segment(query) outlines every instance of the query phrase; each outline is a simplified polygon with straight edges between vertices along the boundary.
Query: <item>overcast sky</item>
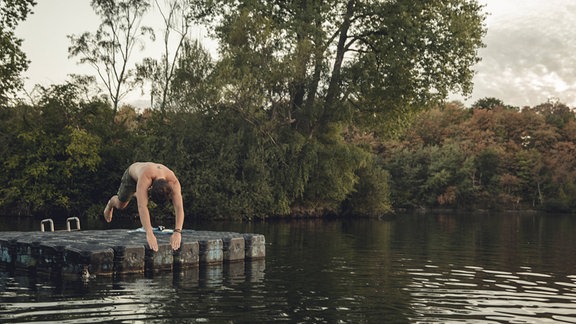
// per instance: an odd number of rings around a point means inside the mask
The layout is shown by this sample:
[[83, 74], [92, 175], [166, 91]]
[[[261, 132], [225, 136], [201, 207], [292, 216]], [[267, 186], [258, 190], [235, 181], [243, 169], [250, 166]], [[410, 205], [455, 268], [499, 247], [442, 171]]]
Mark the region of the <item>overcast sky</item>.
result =
[[[576, 109], [576, 33], [576, 0], [481, 0], [489, 14], [487, 21], [488, 31], [485, 40], [487, 47], [480, 50], [481, 62], [475, 67], [474, 90], [470, 98], [453, 97], [464, 101], [469, 105], [481, 98], [494, 97], [502, 100], [507, 104], [518, 106], [534, 106], [552, 99], [557, 99]], [[67, 49], [70, 44], [66, 35], [95, 31], [99, 23], [98, 17], [93, 13], [89, 0], [43, 0], [34, 7], [34, 14], [19, 26], [17, 32], [18, 36], [24, 39], [23, 48], [31, 62], [29, 70], [23, 75], [28, 78], [27, 85], [28, 90], [35, 84], [49, 85], [65, 82], [69, 73], [84, 74], [94, 74], [89, 67], [76, 64], [77, 59], [68, 59]], [[197, 29], [192, 36], [205, 40], [205, 32]], [[208, 48], [214, 43], [207, 43]]]

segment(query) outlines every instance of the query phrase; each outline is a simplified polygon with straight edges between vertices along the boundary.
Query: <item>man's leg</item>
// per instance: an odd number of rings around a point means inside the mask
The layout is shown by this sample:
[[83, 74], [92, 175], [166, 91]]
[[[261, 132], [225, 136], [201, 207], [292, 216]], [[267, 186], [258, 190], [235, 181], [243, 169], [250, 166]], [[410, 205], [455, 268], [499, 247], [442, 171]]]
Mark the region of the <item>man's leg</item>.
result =
[[118, 195], [115, 195], [109, 200], [103, 212], [105, 220], [108, 222], [111, 222], [113, 214], [114, 209], [125, 209], [129, 202], [123, 202], [119, 200]]
[[119, 189], [117, 195], [114, 195], [108, 202], [105, 208], [103, 213], [104, 217], [107, 222], [111, 222], [114, 209], [122, 209], [126, 208], [135, 192], [136, 192], [136, 180], [132, 179], [129, 173], [129, 167], [124, 173], [122, 177]]

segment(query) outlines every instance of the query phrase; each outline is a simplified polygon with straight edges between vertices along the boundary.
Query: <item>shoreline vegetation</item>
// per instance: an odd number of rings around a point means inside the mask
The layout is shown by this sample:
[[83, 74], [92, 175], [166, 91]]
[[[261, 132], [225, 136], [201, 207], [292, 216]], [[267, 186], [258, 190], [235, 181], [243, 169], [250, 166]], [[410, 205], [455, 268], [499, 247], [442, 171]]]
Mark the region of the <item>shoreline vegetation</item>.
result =
[[[533, 107], [512, 107], [495, 98], [485, 98], [466, 108], [462, 103], [445, 101], [449, 93], [471, 94], [475, 64], [486, 33], [483, 7], [473, 0], [422, 2], [409, 0], [364, 2], [355, 0], [337, 0], [330, 2], [169, 1], [165, 8], [157, 1], [136, 0], [90, 1], [102, 24], [96, 30], [70, 36], [69, 58], [92, 67], [97, 75], [73, 75], [63, 84], [37, 87], [33, 93], [19, 94], [28, 62], [13, 31], [32, 11], [34, 0], [15, 0], [1, 8], [10, 19], [0, 20], [3, 48], [12, 48], [0, 69], [0, 202], [2, 215], [67, 215], [100, 218], [107, 198], [115, 193], [124, 170], [135, 161], [154, 161], [172, 168], [180, 179], [187, 218], [198, 219], [261, 220], [274, 217], [378, 217], [398, 210], [439, 209], [474, 210], [532, 209], [561, 212], [576, 211], [576, 122], [573, 110], [560, 102], [549, 102]], [[205, 27], [218, 43], [217, 59], [189, 34], [193, 24]], [[164, 54], [135, 63], [129, 54], [157, 39], [166, 45]], [[146, 109], [123, 104], [123, 95], [139, 90], [151, 99]], [[155, 30], [142, 24], [146, 16], [155, 12], [165, 13], [164, 24]], [[149, 206], [153, 215], [170, 215], [167, 206]], [[129, 205], [126, 215], [135, 214], [135, 204]]]
[[[576, 118], [574, 110], [561, 103], [548, 102], [534, 107], [511, 107], [494, 98], [483, 99], [470, 108], [458, 102], [450, 102], [417, 113], [401, 132], [394, 136], [380, 136], [375, 132], [362, 132], [352, 126], [335, 128], [334, 141], [305, 138], [279, 129], [273, 141], [258, 128], [223, 111], [216, 115], [181, 112], [164, 113], [151, 109], [141, 111], [124, 105], [115, 116], [109, 103], [97, 100], [82, 101], [76, 85], [54, 87], [70, 97], [54, 97], [51, 90], [38, 106], [22, 105], [1, 108], [2, 150], [1, 162], [5, 169], [0, 176], [0, 209], [3, 215], [39, 216], [52, 214], [100, 216], [107, 196], [115, 192], [125, 167], [133, 161], [157, 160], [175, 169], [182, 183], [187, 217], [209, 219], [253, 220], [288, 217], [378, 217], [399, 211], [438, 210], [474, 211], [478, 210], [571, 213], [576, 208]], [[167, 206], [151, 206], [151, 211], [157, 215], [170, 215]], [[137, 214], [129, 208], [125, 215]]]

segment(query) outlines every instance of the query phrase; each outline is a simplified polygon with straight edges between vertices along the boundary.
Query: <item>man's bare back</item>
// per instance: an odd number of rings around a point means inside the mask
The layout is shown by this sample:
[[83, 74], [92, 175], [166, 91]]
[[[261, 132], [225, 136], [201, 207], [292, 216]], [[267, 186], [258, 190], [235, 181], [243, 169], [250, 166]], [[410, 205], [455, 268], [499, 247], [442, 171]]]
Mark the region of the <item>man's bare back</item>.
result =
[[172, 183], [176, 182], [178, 181], [173, 172], [165, 166], [161, 164], [150, 162], [136, 162], [131, 165], [128, 169], [130, 174], [134, 180], [138, 181], [141, 177], [153, 180], [159, 178], [163, 178]]
[[160, 183], [163, 179], [168, 186], [169, 198], [173, 204], [176, 216], [174, 233], [171, 238], [172, 249], [176, 250], [180, 247], [181, 239], [181, 231], [184, 219], [184, 214], [180, 183], [172, 170], [161, 164], [150, 162], [136, 162], [129, 166], [122, 179], [118, 194], [110, 198], [104, 210], [104, 216], [107, 222], [111, 222], [114, 209], [125, 209], [134, 195], [137, 200], [139, 216], [143, 227], [146, 233], [147, 240], [149, 245], [152, 250], [157, 251], [158, 247], [156, 238], [153, 233], [148, 206], [148, 191], [156, 182]]

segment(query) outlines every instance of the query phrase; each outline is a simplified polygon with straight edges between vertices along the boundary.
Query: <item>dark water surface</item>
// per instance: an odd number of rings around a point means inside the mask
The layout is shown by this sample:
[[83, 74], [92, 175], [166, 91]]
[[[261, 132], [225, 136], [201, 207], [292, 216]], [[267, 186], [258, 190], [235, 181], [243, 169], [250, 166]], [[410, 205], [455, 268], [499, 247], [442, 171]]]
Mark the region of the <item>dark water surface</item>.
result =
[[[539, 215], [402, 215], [386, 220], [349, 220], [273, 222], [254, 224], [204, 224], [193, 229], [260, 233], [266, 235], [267, 255], [264, 261], [202, 267], [175, 274], [170, 273], [148, 277], [94, 278], [88, 281], [41, 278], [0, 267], [0, 323], [39, 323], [43, 322], [76, 323], [110, 322], [114, 323], [248, 323], [282, 321], [289, 323], [444, 323], [448, 322], [483, 323], [576, 323], [576, 218], [569, 216]], [[1, 230], [13, 229], [0, 221]]]

